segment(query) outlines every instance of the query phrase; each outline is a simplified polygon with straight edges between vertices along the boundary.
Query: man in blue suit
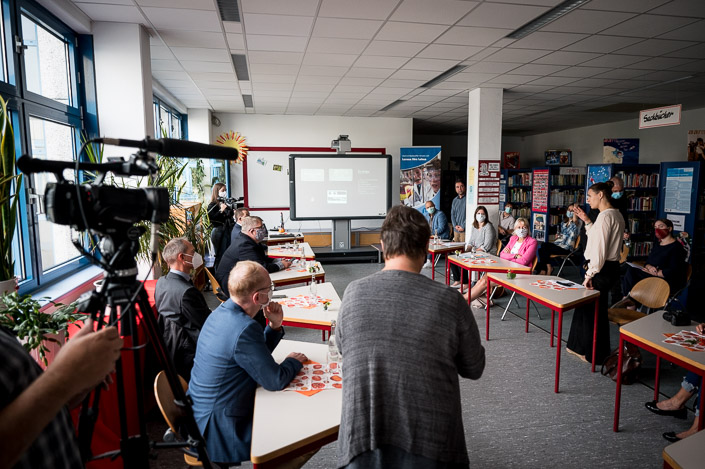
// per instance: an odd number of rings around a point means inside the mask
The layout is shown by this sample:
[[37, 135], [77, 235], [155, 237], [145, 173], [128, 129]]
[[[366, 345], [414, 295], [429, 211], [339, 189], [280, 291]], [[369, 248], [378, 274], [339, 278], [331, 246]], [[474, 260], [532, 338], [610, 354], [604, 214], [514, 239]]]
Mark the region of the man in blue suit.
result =
[[234, 220], [235, 218], [235, 223], [232, 230], [231, 235], [231, 244], [235, 242], [242, 229], [242, 222], [244, 218], [250, 216], [249, 210], [246, 208], [239, 208], [235, 211]]
[[[207, 450], [212, 461], [220, 463], [236, 463], [250, 460], [250, 452], [255, 391], [259, 384], [268, 390], [275, 391], [285, 388], [301, 369], [308, 357], [299, 353], [291, 353], [280, 365], [275, 362], [271, 354], [283, 336], [283, 312], [280, 304], [271, 302], [273, 287], [268, 273], [261, 265], [252, 261], [240, 261], [231, 272], [228, 281], [230, 299], [222, 304], [210, 314], [199, 335], [193, 369], [188, 391], [193, 400], [193, 412], [198, 425], [206, 441]], [[253, 318], [262, 308], [270, 324], [264, 330]]]

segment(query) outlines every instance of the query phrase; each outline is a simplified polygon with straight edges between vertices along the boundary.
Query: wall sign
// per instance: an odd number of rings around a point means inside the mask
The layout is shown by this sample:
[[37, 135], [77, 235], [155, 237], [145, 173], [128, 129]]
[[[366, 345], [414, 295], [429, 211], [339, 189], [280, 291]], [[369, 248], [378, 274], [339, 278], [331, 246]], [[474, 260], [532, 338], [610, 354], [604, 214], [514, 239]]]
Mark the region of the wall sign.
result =
[[655, 127], [674, 125], [679, 125], [681, 120], [681, 104], [640, 111], [639, 122], [639, 129], [643, 129]]
[[639, 138], [616, 138], [614, 139], [604, 139], [603, 150], [603, 163], [628, 164], [638, 164], [639, 160]]
[[546, 170], [534, 170], [532, 196], [532, 210], [539, 212], [547, 212], [548, 200], [549, 170], [545, 169]]
[[500, 162], [496, 160], [479, 160], [478, 182], [477, 195], [479, 205], [486, 204], [494, 205], [499, 203]]

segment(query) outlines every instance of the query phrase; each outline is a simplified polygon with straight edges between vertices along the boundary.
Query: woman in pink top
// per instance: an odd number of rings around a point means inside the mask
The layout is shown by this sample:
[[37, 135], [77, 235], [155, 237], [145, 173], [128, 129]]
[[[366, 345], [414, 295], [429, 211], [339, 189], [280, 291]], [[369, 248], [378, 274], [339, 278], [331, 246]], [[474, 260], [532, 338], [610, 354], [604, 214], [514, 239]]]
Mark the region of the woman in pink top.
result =
[[[520, 217], [516, 221], [514, 225], [514, 234], [505, 248], [501, 251], [500, 256], [502, 259], [528, 266], [532, 264], [536, 256], [538, 242], [529, 235], [528, 221], [524, 218]], [[483, 276], [470, 290], [471, 299], [475, 300], [485, 293], [487, 288], [486, 276]], [[472, 307], [484, 308], [484, 306], [478, 301], [474, 301]]]

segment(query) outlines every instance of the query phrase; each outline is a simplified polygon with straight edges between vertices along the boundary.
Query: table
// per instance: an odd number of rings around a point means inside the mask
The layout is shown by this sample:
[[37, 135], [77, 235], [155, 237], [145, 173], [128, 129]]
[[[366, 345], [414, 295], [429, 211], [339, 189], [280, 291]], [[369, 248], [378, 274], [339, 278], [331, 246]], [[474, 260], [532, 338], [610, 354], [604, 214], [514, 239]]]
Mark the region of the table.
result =
[[[284, 391], [272, 392], [260, 387], [256, 390], [253, 420], [251, 451], [251, 460], [254, 468], [262, 468], [279, 464], [294, 457], [311, 451], [337, 439], [342, 407], [342, 389], [327, 389], [309, 397], [293, 391]], [[302, 352], [310, 359], [323, 364], [327, 359], [327, 345], [293, 341], [282, 340], [274, 351], [273, 356], [277, 362], [281, 362], [291, 352]]]
[[[654, 395], [654, 400], [658, 400], [659, 392], [659, 381], [660, 359], [664, 358], [676, 365], [698, 374], [702, 380], [700, 389], [705, 390], [705, 352], [693, 352], [677, 345], [664, 343], [664, 333], [676, 333], [682, 330], [695, 330], [696, 323], [692, 322], [690, 326], [673, 326], [662, 318], [662, 312], [656, 312], [625, 325], [620, 328], [619, 354], [618, 361], [618, 369], [622, 370], [624, 341], [629, 342], [657, 356]], [[620, 403], [621, 399], [621, 373], [618, 373], [615, 402], [615, 409], [613, 431], [618, 432]], [[705, 412], [700, 411], [698, 429], [703, 430]], [[705, 393], [701, 390], [699, 408], [703, 409], [705, 404]]]
[[[281, 286], [302, 283], [310, 283], [313, 275], [315, 276], [315, 280], [319, 283], [325, 282], [325, 272], [320, 262], [313, 262], [319, 269], [314, 273], [308, 272], [306, 266], [301, 264], [302, 260], [297, 262], [287, 269], [272, 273], [270, 273], [270, 277], [275, 286]], [[302, 261], [306, 262], [310, 261]]]
[[[275, 245], [268, 248], [267, 255], [272, 258], [303, 258], [309, 260], [315, 260], [315, 255], [309, 243], [304, 242], [296, 244], [295, 248], [293, 244]], [[301, 250], [303, 247], [303, 255]]]
[[[436, 256], [456, 251], [465, 251], [465, 243], [463, 242], [441, 241], [435, 244], [433, 240], [429, 244], [428, 251], [431, 255], [432, 273], [432, 279], [436, 280], [435, 279], [435, 268]], [[446, 275], [448, 275], [448, 269], [446, 269]]]
[[266, 244], [270, 246], [275, 245], [294, 242], [295, 241], [300, 242], [304, 242], [304, 235], [300, 233], [284, 233], [282, 236], [277, 233], [269, 236], [266, 240]]
[[[283, 324], [287, 326], [321, 330], [324, 341], [326, 331], [330, 333], [332, 319], [337, 321], [339, 311], [341, 306], [341, 300], [331, 282], [317, 284], [317, 296], [333, 300], [326, 311], [321, 304], [312, 308], [292, 307], [282, 305], [284, 314]], [[282, 290], [275, 291], [274, 295], [284, 295], [288, 298], [294, 297], [298, 295], [303, 295], [310, 296], [310, 285], [308, 286], [298, 287]], [[275, 299], [275, 301], [284, 301], [280, 300]]]
[[663, 449], [662, 455], [664, 462], [664, 468], [671, 469], [699, 469], [703, 467], [702, 454], [702, 448], [705, 447], [705, 432], [700, 432], [687, 438], [672, 444]]
[[[495, 283], [520, 294], [527, 298], [526, 318], [526, 332], [528, 332], [529, 316], [529, 301], [534, 301], [551, 309], [551, 333], [550, 346], [554, 347], [554, 324], [555, 312], [559, 312], [557, 338], [556, 367], [554, 392], [559, 393], [560, 360], [563, 312], [587, 303], [594, 302], [594, 322], [592, 371], [595, 372], [595, 354], [597, 331], [597, 322], [600, 294], [598, 290], [591, 290], [584, 288], [579, 288], [575, 290], [557, 290], [541, 288], [531, 284], [541, 280], [568, 281], [555, 276], [541, 275], [522, 275], [512, 279], [507, 279], [506, 275], [493, 274], [489, 273], [487, 277], [487, 290], [489, 295], [491, 282]], [[487, 309], [486, 332], [486, 339], [489, 340], [490, 307], [488, 302]]]
[[[461, 268], [461, 280], [462, 278], [462, 270], [467, 270], [470, 278], [470, 272], [476, 271], [481, 272], [497, 272], [506, 273], [510, 270], [516, 273], [531, 273], [532, 267], [505, 260], [497, 256], [483, 252], [473, 254], [469, 253], [459, 256], [453, 255], [447, 256], [446, 269], [446, 285], [450, 285], [450, 269], [451, 263]], [[494, 262], [487, 264], [479, 263], [486, 259]], [[462, 281], [459, 292], [463, 293]], [[468, 295], [468, 304], [471, 303], [470, 295]]]

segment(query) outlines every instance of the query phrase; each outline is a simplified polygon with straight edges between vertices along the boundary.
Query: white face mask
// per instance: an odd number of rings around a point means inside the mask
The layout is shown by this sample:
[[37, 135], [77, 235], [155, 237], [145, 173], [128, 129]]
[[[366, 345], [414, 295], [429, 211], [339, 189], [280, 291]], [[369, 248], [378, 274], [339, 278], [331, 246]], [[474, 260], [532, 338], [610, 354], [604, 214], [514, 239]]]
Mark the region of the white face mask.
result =
[[223, 190], [219, 192], [219, 196], [224, 198], [227, 197], [227, 191]]
[[[192, 259], [191, 258], [192, 268], [195, 270], [199, 268], [199, 267], [203, 265], [203, 260], [202, 256], [198, 253], [193, 253], [195, 254], [191, 255]], [[184, 255], [188, 256], [188, 253]]]
[[476, 213], [476, 218], [477, 222], [482, 223], [486, 220], [486, 216], [484, 214], [478, 213], [477, 215]]
[[[273, 290], [270, 288], [267, 293], [267, 300], [264, 304], [260, 303], [260, 306], [265, 307], [271, 302], [273, 295]], [[258, 291], [258, 295], [260, 294]]]
[[528, 232], [529, 231], [525, 228], [519, 228], [513, 231], [519, 238], [524, 238], [527, 236]]

